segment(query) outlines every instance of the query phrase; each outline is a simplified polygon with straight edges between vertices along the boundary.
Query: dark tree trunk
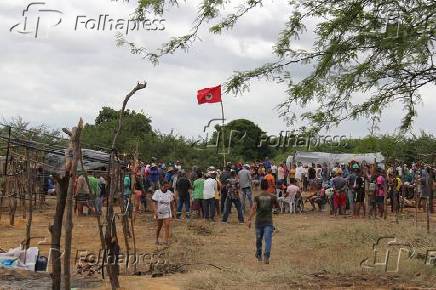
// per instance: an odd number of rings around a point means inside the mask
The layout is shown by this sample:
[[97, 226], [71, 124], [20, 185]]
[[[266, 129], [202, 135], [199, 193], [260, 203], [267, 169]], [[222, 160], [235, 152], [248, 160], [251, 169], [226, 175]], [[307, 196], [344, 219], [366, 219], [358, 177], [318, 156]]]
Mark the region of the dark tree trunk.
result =
[[57, 192], [56, 207], [53, 224], [49, 228], [51, 235], [51, 254], [50, 252], [52, 267], [52, 290], [59, 290], [61, 287], [61, 249], [60, 244], [61, 242], [62, 224], [66, 202], [66, 199], [69, 181], [69, 175], [65, 175], [65, 177], [57, 180], [59, 184], [59, 189]]

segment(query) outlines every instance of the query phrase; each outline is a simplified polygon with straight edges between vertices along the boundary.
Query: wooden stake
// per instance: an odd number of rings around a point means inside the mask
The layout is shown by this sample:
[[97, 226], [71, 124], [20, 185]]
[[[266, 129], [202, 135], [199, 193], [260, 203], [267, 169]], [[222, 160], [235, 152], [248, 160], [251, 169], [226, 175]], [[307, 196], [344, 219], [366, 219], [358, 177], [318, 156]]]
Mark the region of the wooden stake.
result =
[[418, 184], [417, 183], [414, 189], [415, 205], [415, 227], [417, 227], [418, 221], [418, 192], [417, 188]]
[[[49, 228], [51, 235], [51, 243], [50, 254], [52, 266], [52, 290], [59, 290], [61, 287], [61, 270], [62, 272], [61, 263], [61, 257], [62, 257], [60, 244], [61, 242], [62, 224], [66, 203], [66, 199], [70, 176], [69, 175], [69, 171], [66, 171], [65, 177], [61, 177], [55, 174], [55, 177], [59, 185], [59, 190], [56, 191], [57, 196], [56, 203], [56, 207], [53, 224]], [[66, 165], [66, 170], [68, 167]]]
[[[105, 248], [104, 235], [103, 233], [102, 226], [100, 218], [100, 214], [96, 213], [96, 217], [99, 233], [100, 240], [102, 249], [103, 251]], [[83, 157], [81, 147], [80, 150], [80, 162], [82, 170], [84, 173], [85, 178], [88, 189], [88, 190], [91, 194], [92, 190], [89, 181], [87, 172], [86, 172], [83, 161]], [[104, 279], [104, 270], [102, 267], [102, 273]]]
[[74, 184], [76, 180], [77, 172], [77, 166], [80, 159], [81, 152], [80, 151], [80, 137], [83, 126], [83, 121], [81, 118], [77, 127], [72, 129], [69, 151], [70, 149], [72, 153], [72, 158], [70, 176], [69, 184], [67, 193], [66, 204], [65, 238], [64, 273], [64, 290], [71, 290], [71, 267], [70, 263], [71, 257], [72, 235], [73, 224], [72, 220], [73, 216], [73, 198]]
[[30, 149], [26, 148], [26, 162], [27, 184], [27, 193], [28, 207], [26, 230], [26, 242], [25, 249], [28, 249], [30, 245], [31, 229], [32, 221], [33, 205], [32, 200], [33, 202], [32, 189], [32, 179], [30, 161], [29, 150]]
[[[116, 144], [118, 136], [121, 130], [124, 112], [126, 108], [128, 102], [133, 95], [138, 91], [146, 88], [146, 82], [142, 83], [138, 83], [126, 96], [123, 102], [122, 107], [119, 113], [118, 124], [114, 132], [114, 134], [111, 148], [110, 163], [109, 165], [110, 169], [110, 190], [108, 198], [108, 205], [106, 222], [107, 222], [105, 237], [106, 248], [109, 253], [113, 255], [119, 251], [118, 241], [116, 235], [116, 228], [114, 216], [113, 201], [115, 194], [116, 185], [117, 181], [115, 164], [116, 160]], [[113, 289], [119, 288], [118, 272], [119, 272], [117, 264], [112, 262], [108, 266], [108, 273], [111, 283], [112, 290]]]
[[[15, 216], [17, 205], [17, 199], [16, 201], [18, 188], [17, 181], [17, 176], [14, 174], [9, 180], [12, 185], [12, 186], [9, 187], [10, 192], [8, 192], [9, 198], [9, 208], [10, 226], [14, 226]], [[11, 164], [13, 169], [12, 172], [16, 173], [16, 164], [15, 162]]]
[[427, 196], [427, 200], [426, 215], [427, 231], [427, 234], [431, 233], [430, 232], [430, 198], [431, 197]]

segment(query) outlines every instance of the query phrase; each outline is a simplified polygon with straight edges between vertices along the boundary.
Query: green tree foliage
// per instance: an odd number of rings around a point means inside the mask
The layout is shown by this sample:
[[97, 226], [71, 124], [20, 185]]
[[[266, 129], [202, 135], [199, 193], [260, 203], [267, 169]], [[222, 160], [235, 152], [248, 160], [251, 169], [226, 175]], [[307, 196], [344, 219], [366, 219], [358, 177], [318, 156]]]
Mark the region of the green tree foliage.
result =
[[[178, 136], [172, 133], [166, 134], [152, 129], [151, 119], [142, 112], [126, 110], [121, 131], [117, 141], [116, 148], [121, 157], [127, 159], [132, 159], [138, 145], [139, 159], [149, 162], [153, 157], [166, 162], [180, 160], [187, 166], [198, 165], [204, 167], [219, 164], [219, 158], [214, 150], [210, 149], [200, 150], [196, 150], [194, 144], [194, 140], [189, 140], [182, 136]], [[95, 120], [95, 124], [86, 124], [82, 133], [82, 141], [88, 148], [99, 149], [105, 149], [110, 148], [113, 136], [114, 128], [116, 127], [119, 112], [109, 107], [103, 107], [99, 113]]]
[[[13, 143], [12, 145], [23, 145], [28, 147], [33, 150], [39, 150], [47, 152], [61, 148], [67, 144], [66, 140], [62, 138], [63, 136], [60, 130], [54, 130], [43, 124], [36, 126], [31, 126], [31, 124], [20, 117], [16, 117], [9, 120], [3, 120], [0, 124], [0, 155], [6, 153], [6, 147], [9, 131], [9, 126], [11, 129], [11, 139]], [[16, 146], [15, 152], [23, 155], [25, 151], [24, 147]]]
[[[227, 160], [232, 162], [262, 160], [267, 156], [280, 163], [296, 151], [318, 151], [336, 153], [357, 153], [380, 152], [389, 160], [397, 160], [409, 162], [423, 161], [427, 163], [436, 163], [436, 136], [422, 132], [418, 135], [369, 135], [365, 138], [348, 140], [340, 146], [333, 143], [327, 144], [322, 142], [315, 146], [307, 146], [304, 139], [312, 134], [305, 129], [294, 132], [303, 142], [291, 142], [289, 146], [271, 146], [274, 142], [261, 142], [261, 139], [265, 140], [267, 134], [253, 122], [245, 119], [238, 119], [227, 123], [224, 128], [225, 134], [225, 146], [227, 151], [231, 134], [232, 136], [230, 154], [226, 156]], [[125, 159], [132, 159], [137, 143], [140, 159], [149, 162], [154, 157], [167, 163], [181, 160], [187, 169], [194, 165], [204, 169], [211, 165], [221, 167], [223, 163], [222, 146], [221, 127], [217, 125], [209, 143], [214, 145], [219, 131], [220, 135], [218, 146], [213, 147], [202, 146], [199, 142], [172, 133], [166, 134], [152, 129], [151, 120], [141, 112], [126, 111], [125, 121], [117, 148], [118, 152], [125, 155]], [[42, 156], [49, 151], [64, 148], [67, 144], [59, 130], [52, 130], [44, 125], [33, 127], [19, 117], [11, 121], [2, 121], [12, 127], [12, 139], [31, 140], [24, 143], [33, 146]], [[82, 135], [82, 147], [92, 149], [98, 149], [102, 147], [110, 147], [117, 112], [110, 108], [103, 108], [100, 112], [95, 125], [87, 124]], [[4, 156], [7, 142], [7, 128], [3, 126], [0, 130], [0, 156]], [[14, 152], [24, 155], [24, 147], [14, 146]]]
[[263, 160], [264, 158], [273, 154], [274, 149], [265, 143], [261, 143], [261, 139], [264, 133], [264, 131], [254, 123], [245, 119], [237, 119], [225, 124], [223, 131], [221, 126], [217, 125], [215, 128], [216, 130], [213, 135], [213, 140], [216, 140], [218, 133], [220, 137], [218, 146], [218, 150], [222, 151], [222, 142], [224, 137], [226, 152], [230, 153], [227, 159], [230, 161], [242, 161]]
[[[126, 110], [123, 120], [123, 126], [117, 141], [116, 147], [119, 153], [124, 154], [130, 154], [134, 152], [138, 141], [141, 145], [146, 144], [150, 144], [154, 134], [151, 125], [151, 119], [141, 112]], [[118, 116], [119, 112], [109, 107], [103, 107], [99, 114], [95, 120], [95, 124], [86, 124], [82, 133], [82, 141], [87, 144], [94, 147], [109, 148], [110, 149], [114, 130], [117, 125]]]
[[[436, 32], [436, 2], [432, 0], [388, 0], [384, 1], [356, 0], [290, 0], [289, 5], [289, 16], [282, 28], [272, 52], [271, 61], [257, 68], [247, 71], [236, 72], [225, 84], [225, 93], [241, 94], [250, 88], [250, 82], [254, 79], [278, 80], [287, 84], [286, 94], [288, 98], [278, 106], [280, 113], [291, 124], [299, 117], [305, 119], [316, 129], [328, 128], [346, 119], [354, 119], [376, 115], [396, 102], [402, 103], [404, 111], [400, 127], [404, 130], [410, 127], [416, 115], [416, 105], [421, 99], [419, 92], [422, 87], [436, 84], [436, 70], [434, 63]], [[162, 56], [173, 53], [180, 49], [187, 50], [199, 37], [200, 26], [208, 26], [211, 33], [220, 33], [235, 26], [239, 19], [254, 9], [260, 9], [266, 1], [258, 0], [233, 1], [214, 0], [203, 0], [199, 6], [198, 13], [191, 30], [184, 35], [172, 38], [155, 52], [120, 38], [118, 44], [128, 44], [132, 52], [141, 54], [147, 59], [156, 64]], [[140, 0], [137, 12], [138, 18], [142, 18], [148, 10], [161, 15], [170, 7], [179, 5], [177, 0]], [[310, 48], [302, 49], [298, 42], [301, 37], [307, 34], [306, 24], [316, 21], [315, 38]], [[312, 65], [314, 69], [301, 79], [301, 74], [295, 71], [295, 64]], [[233, 13], [224, 14], [223, 9], [237, 6]], [[316, 104], [315, 110], [304, 109], [309, 104]]]

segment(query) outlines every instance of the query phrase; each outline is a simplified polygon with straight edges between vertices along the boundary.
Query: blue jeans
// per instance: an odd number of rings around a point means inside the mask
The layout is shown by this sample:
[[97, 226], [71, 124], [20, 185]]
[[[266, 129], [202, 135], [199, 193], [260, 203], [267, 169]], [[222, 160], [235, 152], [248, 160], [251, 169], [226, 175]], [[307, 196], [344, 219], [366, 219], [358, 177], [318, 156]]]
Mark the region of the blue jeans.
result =
[[223, 222], [227, 222], [228, 216], [233, 203], [235, 206], [237, 210], [238, 214], [238, 218], [239, 222], [243, 223], [244, 221], [244, 220], [241, 203], [239, 198], [235, 199], [231, 199], [230, 197], [227, 197], [225, 201], [224, 211], [222, 219]]
[[209, 219], [214, 220], [215, 214], [215, 198], [212, 198], [208, 199], [203, 199], [203, 203], [204, 219]]
[[261, 226], [256, 226], [256, 257], [261, 257], [262, 253], [262, 244], [263, 238], [265, 241], [265, 247], [264, 256], [268, 258], [270, 257], [272, 242], [273, 225], [265, 225]]
[[248, 198], [250, 206], [250, 209], [253, 205], [253, 203], [251, 187], [246, 187], [241, 189], [242, 197], [242, 206], [245, 213], [245, 199]]
[[185, 206], [186, 215], [186, 219], [190, 219], [190, 196], [189, 191], [184, 198], [178, 198], [177, 212], [176, 215], [178, 219], [180, 219], [182, 214], [183, 206], [184, 204]]

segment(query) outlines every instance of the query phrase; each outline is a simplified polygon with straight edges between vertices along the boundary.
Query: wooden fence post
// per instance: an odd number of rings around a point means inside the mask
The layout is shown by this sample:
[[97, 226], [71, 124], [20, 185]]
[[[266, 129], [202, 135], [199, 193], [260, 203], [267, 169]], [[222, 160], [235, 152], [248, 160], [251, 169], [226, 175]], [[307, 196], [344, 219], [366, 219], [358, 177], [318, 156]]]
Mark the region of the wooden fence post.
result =
[[72, 219], [73, 217], [73, 198], [74, 184], [76, 179], [78, 162], [79, 162], [81, 153], [80, 150], [80, 137], [83, 126], [83, 121], [81, 118], [77, 127], [72, 129], [71, 136], [70, 147], [72, 151], [73, 155], [71, 166], [70, 177], [66, 201], [66, 211], [65, 234], [65, 241], [64, 276], [64, 290], [71, 290], [71, 267], [70, 263], [71, 257], [72, 235], [73, 223]]

